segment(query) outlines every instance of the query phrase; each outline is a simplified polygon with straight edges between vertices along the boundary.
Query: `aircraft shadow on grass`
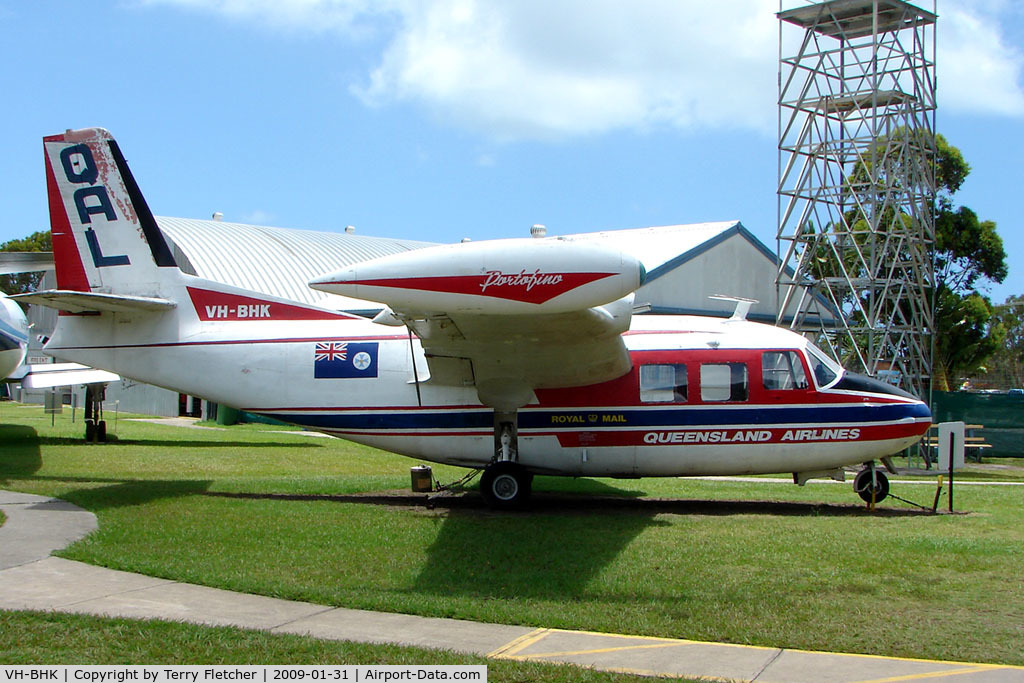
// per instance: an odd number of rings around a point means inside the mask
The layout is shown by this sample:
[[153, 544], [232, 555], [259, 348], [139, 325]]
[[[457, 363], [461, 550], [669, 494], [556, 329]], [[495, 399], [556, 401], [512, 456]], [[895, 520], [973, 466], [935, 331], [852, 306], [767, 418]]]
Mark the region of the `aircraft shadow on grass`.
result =
[[[212, 482], [208, 480], [137, 480], [88, 476], [52, 476], [39, 474], [43, 464], [42, 446], [79, 446], [85, 448], [114, 448], [126, 444], [161, 446], [168, 445], [161, 442], [130, 441], [89, 444], [80, 439], [41, 436], [30, 426], [0, 424], [0, 483], [22, 480], [80, 483], [83, 487], [60, 494], [62, 498], [91, 511], [140, 504], [163, 498], [171, 498], [205, 493]], [[204, 441], [186, 441], [169, 444], [175, 448], [236, 446], [241, 447], [285, 447], [293, 444]], [[305, 444], [294, 444], [301, 448]]]
[[77, 505], [93, 512], [97, 512], [107, 509], [146, 504], [158, 500], [191, 496], [206, 493], [213, 480], [125, 480], [112, 482], [104, 486], [84, 487], [60, 496]]
[[[587, 493], [537, 490], [528, 509], [511, 512], [494, 512], [476, 491], [430, 499], [407, 491], [386, 491], [338, 495], [208, 493], [220, 497], [332, 502], [406, 508], [410, 515], [434, 515], [439, 524], [412, 587], [413, 591], [437, 595], [479, 597], [498, 600], [526, 599], [563, 600], [586, 596], [593, 579], [647, 529], [669, 524], [664, 515], [701, 516], [752, 515], [814, 517], [863, 517], [865, 508], [859, 505], [761, 501], [740, 501], [639, 498], [639, 492], [621, 489], [592, 479], [575, 482]], [[876, 516], [899, 517], [921, 515], [919, 511], [886, 509], [875, 512]]]
[[23, 478], [33, 475], [42, 467], [42, 461], [38, 436], [36, 430], [29, 426], [17, 425], [0, 425], [0, 475], [0, 481], [10, 478]]
[[555, 507], [501, 516], [481, 514], [477, 511], [462, 509], [448, 515], [426, 553], [426, 558], [414, 582], [414, 591], [433, 595], [479, 597], [497, 600], [565, 600], [586, 595], [592, 580], [648, 528], [669, 524], [649, 514], [606, 514], [599, 512], [599, 505], [591, 504], [589, 513], [553, 512]]
[[[616, 495], [535, 494], [531, 510], [510, 514], [487, 513], [486, 504], [477, 495], [464, 495], [465, 507], [452, 506], [430, 548], [414, 587], [420, 591], [435, 594], [481, 596], [497, 599], [563, 599], [586, 596], [591, 581], [648, 528], [669, 524], [663, 515], [708, 516], [760, 515], [771, 516], [864, 516], [862, 506], [758, 501], [723, 501], [668, 499], [645, 499]], [[888, 509], [881, 513], [887, 516], [918, 516], [920, 512]]]
[[31, 479], [45, 481], [91, 484], [108, 484], [100, 487], [88, 486], [61, 495], [69, 501], [91, 510], [137, 504], [161, 498], [189, 495], [206, 492], [212, 482], [199, 480], [133, 480], [121, 478], [86, 476], [57, 476], [41, 475], [43, 446], [73, 446], [85, 448], [117, 448], [125, 446], [139, 446], [180, 449], [233, 447], [251, 449], [278, 448], [294, 448], [307, 449], [320, 444], [270, 442], [260, 443], [237, 441], [196, 440], [167, 442], [156, 440], [137, 439], [91, 444], [77, 438], [40, 436], [34, 428], [22, 425], [0, 425], [0, 482]]

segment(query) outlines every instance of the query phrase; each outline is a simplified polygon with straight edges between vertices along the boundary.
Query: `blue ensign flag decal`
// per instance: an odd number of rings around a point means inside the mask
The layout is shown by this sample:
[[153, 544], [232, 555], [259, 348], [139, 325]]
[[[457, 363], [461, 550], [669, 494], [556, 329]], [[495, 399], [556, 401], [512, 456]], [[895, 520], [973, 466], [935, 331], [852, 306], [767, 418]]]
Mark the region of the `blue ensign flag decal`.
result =
[[375, 342], [321, 342], [315, 344], [314, 373], [314, 378], [374, 378], [378, 376], [377, 364], [379, 343]]

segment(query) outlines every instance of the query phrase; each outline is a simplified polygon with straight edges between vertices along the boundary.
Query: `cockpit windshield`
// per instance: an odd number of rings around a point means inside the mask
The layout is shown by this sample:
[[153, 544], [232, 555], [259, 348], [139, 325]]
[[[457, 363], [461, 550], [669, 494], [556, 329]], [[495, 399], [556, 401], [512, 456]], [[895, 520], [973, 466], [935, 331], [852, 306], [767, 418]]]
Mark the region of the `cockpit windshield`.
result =
[[836, 362], [832, 360], [822, 351], [812, 344], [808, 344], [806, 348], [811, 366], [811, 370], [819, 389], [823, 389], [835, 383], [843, 373], [843, 369]]

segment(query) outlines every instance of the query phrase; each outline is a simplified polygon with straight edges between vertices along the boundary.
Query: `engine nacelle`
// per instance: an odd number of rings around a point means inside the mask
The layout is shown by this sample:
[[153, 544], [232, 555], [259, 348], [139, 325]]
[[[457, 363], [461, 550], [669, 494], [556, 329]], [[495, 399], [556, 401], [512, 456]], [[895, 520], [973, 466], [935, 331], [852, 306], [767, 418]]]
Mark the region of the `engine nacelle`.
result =
[[340, 271], [312, 280], [309, 285], [316, 289], [355, 298], [384, 303], [398, 311], [497, 314], [560, 313], [585, 309], [615, 301], [634, 291], [643, 283], [646, 270], [635, 257], [604, 246], [554, 238], [526, 238], [463, 243], [426, 248], [355, 264]]

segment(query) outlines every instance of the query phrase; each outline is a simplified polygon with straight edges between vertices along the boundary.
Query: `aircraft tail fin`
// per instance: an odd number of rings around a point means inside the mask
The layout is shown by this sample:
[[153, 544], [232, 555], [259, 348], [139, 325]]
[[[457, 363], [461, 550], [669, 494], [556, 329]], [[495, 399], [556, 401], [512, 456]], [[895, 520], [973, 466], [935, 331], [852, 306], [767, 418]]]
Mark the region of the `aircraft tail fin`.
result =
[[158, 226], [113, 136], [105, 129], [91, 128], [45, 137], [44, 142], [48, 197], [58, 289], [64, 290], [160, 298], [164, 283], [180, 274], [168, 243]]

